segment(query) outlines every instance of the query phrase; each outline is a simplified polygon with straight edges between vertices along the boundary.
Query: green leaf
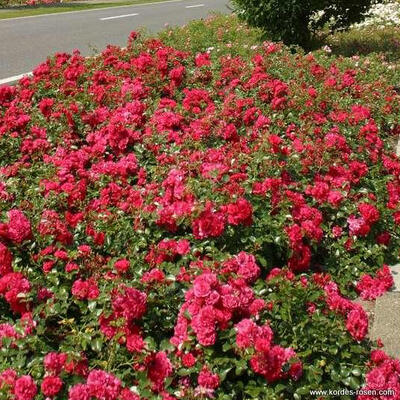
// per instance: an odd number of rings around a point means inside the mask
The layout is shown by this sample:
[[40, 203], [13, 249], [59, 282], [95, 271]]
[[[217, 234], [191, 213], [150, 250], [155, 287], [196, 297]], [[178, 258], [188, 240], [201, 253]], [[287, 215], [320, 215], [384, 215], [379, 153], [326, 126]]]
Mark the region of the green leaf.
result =
[[351, 377], [349, 377], [341, 381], [345, 384], [345, 385], [353, 389], [357, 389], [360, 387], [360, 383], [359, 379], [353, 376]]
[[92, 350], [96, 352], [100, 352], [102, 348], [103, 341], [99, 338], [95, 338], [91, 343], [91, 346]]

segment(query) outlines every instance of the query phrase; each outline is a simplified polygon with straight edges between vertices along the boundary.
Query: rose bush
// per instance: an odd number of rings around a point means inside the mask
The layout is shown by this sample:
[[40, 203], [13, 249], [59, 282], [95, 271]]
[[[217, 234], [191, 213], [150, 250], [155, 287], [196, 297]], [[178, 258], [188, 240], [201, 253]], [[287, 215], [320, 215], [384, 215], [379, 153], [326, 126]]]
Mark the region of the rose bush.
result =
[[[393, 282], [385, 264], [398, 260], [400, 226], [400, 161], [391, 148], [391, 139], [400, 133], [398, 93], [383, 79], [371, 79], [367, 63], [356, 66], [354, 60], [331, 58], [324, 54], [293, 55], [280, 44], [268, 43], [246, 50], [244, 57], [228, 55], [232, 46], [225, 46], [221, 52], [195, 52], [178, 50], [156, 39], [142, 39], [132, 32], [126, 49], [110, 46], [94, 59], [60, 53], [37, 67], [30, 78], [23, 78], [17, 87], [0, 87], [0, 392], [4, 399], [134, 400], [143, 399], [308, 399], [310, 389], [351, 387], [398, 388], [399, 365], [380, 350], [369, 358], [373, 345], [367, 339], [369, 317], [354, 297], [375, 298], [390, 288]], [[384, 372], [390, 379], [378, 379]]]

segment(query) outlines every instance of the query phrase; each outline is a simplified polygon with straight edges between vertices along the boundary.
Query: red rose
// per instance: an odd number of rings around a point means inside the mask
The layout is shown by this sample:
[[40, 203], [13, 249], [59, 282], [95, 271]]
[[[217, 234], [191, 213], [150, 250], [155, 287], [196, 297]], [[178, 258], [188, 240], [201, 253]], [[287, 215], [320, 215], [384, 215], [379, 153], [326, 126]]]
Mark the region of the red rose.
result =
[[0, 277], [10, 272], [12, 272], [12, 265], [11, 267], [12, 261], [12, 254], [4, 244], [0, 242]]
[[121, 274], [126, 273], [130, 266], [130, 262], [126, 259], [121, 259], [117, 261], [116, 261], [114, 265], [114, 268]]
[[17, 379], [15, 382], [14, 392], [16, 400], [33, 400], [37, 392], [37, 389], [35, 383], [30, 375], [26, 375]]
[[220, 382], [219, 376], [216, 374], [214, 374], [210, 371], [209, 371], [207, 367], [204, 367], [200, 373], [198, 377], [198, 383], [199, 385], [208, 389], [215, 389], [219, 386]]
[[182, 364], [187, 368], [189, 368], [196, 364], [196, 359], [193, 355], [192, 353], [187, 353], [182, 356]]
[[32, 235], [31, 226], [29, 221], [21, 211], [16, 209], [13, 209], [8, 212], [9, 221], [7, 225], [7, 237], [11, 240], [17, 243], [21, 243], [25, 240], [30, 238]]
[[42, 393], [46, 396], [52, 397], [58, 394], [63, 384], [62, 380], [57, 376], [47, 376], [49, 377], [45, 377], [43, 381], [42, 380], [41, 389]]
[[225, 218], [221, 212], [216, 212], [211, 210], [210, 206], [208, 206], [205, 211], [202, 212], [198, 218], [194, 220], [192, 226], [194, 237], [197, 239], [203, 239], [209, 237], [217, 237], [221, 235], [224, 231], [225, 227]]

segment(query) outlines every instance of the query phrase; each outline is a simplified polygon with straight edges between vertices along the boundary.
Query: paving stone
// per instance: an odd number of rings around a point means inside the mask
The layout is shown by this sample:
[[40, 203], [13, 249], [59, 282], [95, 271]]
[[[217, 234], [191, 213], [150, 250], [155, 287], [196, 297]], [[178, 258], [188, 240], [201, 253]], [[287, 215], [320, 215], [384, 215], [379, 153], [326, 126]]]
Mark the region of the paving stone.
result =
[[387, 354], [400, 359], [400, 292], [389, 292], [377, 299], [375, 304], [374, 319], [371, 335], [371, 340], [381, 339], [384, 345], [383, 349]]
[[356, 298], [358, 299], [354, 300], [356, 303], [360, 304], [367, 313], [374, 313], [375, 307], [375, 301], [371, 301], [360, 299], [362, 298]]
[[394, 285], [391, 290], [391, 291], [396, 292], [400, 292], [400, 264], [396, 264], [398, 265], [390, 266], [390, 268], [394, 281]]

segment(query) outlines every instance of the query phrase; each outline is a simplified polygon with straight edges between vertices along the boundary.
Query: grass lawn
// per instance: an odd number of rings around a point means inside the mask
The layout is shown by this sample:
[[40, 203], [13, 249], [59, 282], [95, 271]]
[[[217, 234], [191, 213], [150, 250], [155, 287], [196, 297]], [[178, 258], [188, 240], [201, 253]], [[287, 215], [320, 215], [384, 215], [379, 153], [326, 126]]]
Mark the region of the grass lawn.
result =
[[71, 2], [60, 4], [29, 6], [7, 7], [9, 8], [0, 9], [0, 19], [7, 19], [21, 17], [33, 16], [46, 14], [50, 14], [70, 12], [112, 7], [132, 5], [138, 5], [148, 3], [154, 3], [166, 1], [167, 0], [136, 0], [120, 1], [112, 3], [105, 3], [100, 0], [98, 3], [86, 4], [77, 2], [75, 3]]

